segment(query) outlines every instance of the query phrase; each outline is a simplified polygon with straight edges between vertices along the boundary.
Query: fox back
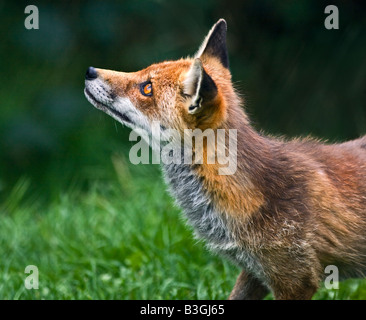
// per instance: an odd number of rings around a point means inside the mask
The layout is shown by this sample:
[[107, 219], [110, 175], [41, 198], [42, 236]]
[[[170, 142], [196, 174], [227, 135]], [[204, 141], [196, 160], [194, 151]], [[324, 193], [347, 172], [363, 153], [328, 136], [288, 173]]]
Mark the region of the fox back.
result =
[[[165, 179], [173, 195], [198, 237], [205, 239], [209, 248], [218, 252], [243, 269], [230, 296], [231, 299], [262, 299], [271, 289], [276, 299], [310, 299], [323, 279], [325, 266], [332, 265], [337, 267], [341, 277], [363, 276], [366, 271], [366, 136], [353, 141], [337, 144], [326, 144], [310, 138], [289, 140], [268, 137], [256, 132], [251, 125], [243, 109], [243, 102], [232, 85], [226, 41], [226, 23], [222, 18], [213, 26], [194, 57], [154, 64], [139, 72], [127, 73], [89, 67], [86, 74], [85, 95], [92, 104], [123, 124], [134, 130], [145, 130], [152, 139], [161, 139], [171, 129], [180, 134], [172, 143], [181, 147], [179, 154], [181, 161], [162, 164]], [[210, 150], [219, 151], [219, 144], [223, 145], [222, 153], [228, 153], [235, 161], [235, 170], [225, 174], [225, 165], [216, 159], [212, 162], [208, 161]], [[224, 138], [213, 143], [207, 136], [201, 137], [203, 144], [199, 147], [197, 143], [186, 145], [187, 130], [191, 134], [196, 131], [204, 132], [208, 130], [218, 137], [220, 132], [224, 132]], [[188, 151], [195, 159], [203, 152], [202, 161], [186, 163], [183, 158]], [[152, 130], [155, 122], [159, 123], [158, 130]], [[231, 152], [231, 142], [235, 144], [235, 153]], [[156, 153], [162, 152], [161, 148], [155, 149]], [[236, 137], [229, 136], [233, 130]]]

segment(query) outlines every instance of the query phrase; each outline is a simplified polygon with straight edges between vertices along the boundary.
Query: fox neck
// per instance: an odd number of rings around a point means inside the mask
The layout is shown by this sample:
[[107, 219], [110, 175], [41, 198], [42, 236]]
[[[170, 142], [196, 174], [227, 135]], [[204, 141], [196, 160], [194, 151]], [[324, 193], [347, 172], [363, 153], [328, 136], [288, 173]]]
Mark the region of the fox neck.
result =
[[[258, 211], [264, 202], [263, 190], [261, 181], [266, 174], [267, 169], [271, 166], [272, 153], [270, 152], [271, 146], [274, 143], [267, 138], [258, 134], [250, 124], [243, 110], [239, 107], [232, 107], [228, 112], [227, 119], [222, 126], [227, 130], [236, 130], [237, 137], [236, 170], [235, 174], [222, 175], [218, 173], [218, 165], [204, 165], [197, 166], [194, 170], [201, 180], [208, 193], [219, 210], [229, 216], [236, 218], [240, 217], [242, 221], [245, 220]], [[228, 143], [227, 139], [224, 143]]]
[[229, 111], [227, 120], [221, 128], [237, 130], [237, 171], [231, 175], [218, 175], [218, 165], [202, 164], [198, 165], [184, 164], [183, 160], [180, 164], [163, 165], [164, 176], [172, 194], [183, 209], [188, 219], [195, 229], [198, 236], [208, 239], [211, 246], [223, 246], [227, 249], [234, 247], [237, 242], [235, 234], [230, 226], [232, 221], [237, 220], [246, 221], [264, 204], [264, 197], [255, 177], [264, 175], [266, 166], [262, 159], [268, 159], [270, 154], [269, 149], [270, 142], [265, 138], [259, 135], [249, 124], [243, 111], [239, 108]]

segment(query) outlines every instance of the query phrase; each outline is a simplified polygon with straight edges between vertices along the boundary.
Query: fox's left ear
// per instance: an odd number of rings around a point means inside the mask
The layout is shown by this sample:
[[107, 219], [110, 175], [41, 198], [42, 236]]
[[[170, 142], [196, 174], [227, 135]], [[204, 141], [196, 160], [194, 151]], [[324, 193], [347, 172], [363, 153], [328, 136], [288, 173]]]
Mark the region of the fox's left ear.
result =
[[206, 72], [202, 64], [202, 61], [198, 58], [196, 58], [193, 63], [186, 76], [183, 84], [184, 86], [184, 93], [191, 98], [191, 102], [188, 111], [191, 114], [195, 114], [203, 110], [203, 106], [210, 104], [217, 95], [217, 87], [215, 83], [212, 79]]
[[202, 44], [195, 56], [197, 58], [203, 58], [207, 55], [208, 56], [212, 56], [218, 59], [224, 67], [228, 69], [229, 67], [228, 51], [227, 50], [226, 41], [227, 25], [225, 19], [220, 19], [211, 29]]

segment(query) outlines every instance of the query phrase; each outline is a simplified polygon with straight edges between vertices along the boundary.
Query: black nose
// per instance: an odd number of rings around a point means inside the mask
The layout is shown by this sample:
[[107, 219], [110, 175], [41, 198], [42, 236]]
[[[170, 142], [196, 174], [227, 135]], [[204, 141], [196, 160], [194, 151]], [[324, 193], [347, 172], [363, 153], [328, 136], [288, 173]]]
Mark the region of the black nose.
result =
[[97, 78], [98, 76], [96, 69], [93, 67], [89, 67], [86, 72], [85, 79], [88, 80], [92, 80]]

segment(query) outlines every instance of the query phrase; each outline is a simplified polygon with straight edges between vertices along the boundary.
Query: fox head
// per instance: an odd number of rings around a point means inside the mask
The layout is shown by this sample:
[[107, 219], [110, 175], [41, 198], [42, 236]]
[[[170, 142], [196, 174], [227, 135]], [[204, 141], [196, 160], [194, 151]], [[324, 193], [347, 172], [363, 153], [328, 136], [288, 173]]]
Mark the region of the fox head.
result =
[[233, 105], [238, 105], [239, 99], [232, 86], [226, 42], [226, 36], [227, 26], [225, 20], [220, 19], [211, 29], [194, 57], [154, 64], [140, 71], [128, 73], [89, 67], [86, 74], [85, 87], [85, 94], [88, 100], [97, 108], [105, 112], [123, 124], [133, 129], [144, 129], [151, 133], [152, 122], [159, 121], [161, 129], [170, 128], [181, 132], [185, 129], [214, 129], [222, 127], [226, 120], [229, 108]]

